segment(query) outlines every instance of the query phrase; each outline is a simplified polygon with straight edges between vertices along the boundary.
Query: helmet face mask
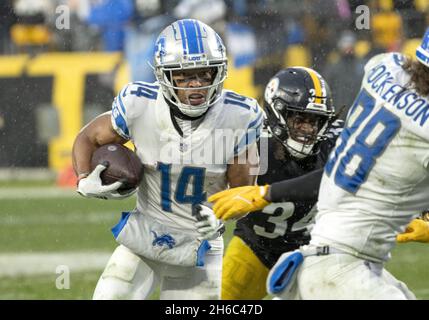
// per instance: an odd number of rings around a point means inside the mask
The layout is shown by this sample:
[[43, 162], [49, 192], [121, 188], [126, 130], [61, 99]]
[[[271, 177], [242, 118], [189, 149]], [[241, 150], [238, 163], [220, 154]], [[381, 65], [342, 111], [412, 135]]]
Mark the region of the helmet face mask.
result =
[[[220, 37], [213, 29], [201, 22], [193, 19], [184, 19], [175, 22], [162, 31], [156, 42], [156, 49], [154, 62], [155, 68], [155, 76], [160, 84], [165, 98], [171, 103], [178, 107], [181, 113], [190, 117], [198, 117], [204, 114], [210, 106], [216, 103], [220, 98], [223, 87], [223, 83], [227, 76], [227, 61], [225, 48]], [[193, 73], [200, 85], [196, 86], [187, 86], [173, 81], [175, 76], [181, 72], [189, 75]], [[198, 99], [189, 99], [190, 93], [192, 90], [197, 90], [199, 95], [206, 90], [206, 94], [201, 103], [197, 104], [192, 103], [192, 100], [197, 101]], [[211, 70], [212, 79], [210, 84], [204, 81], [204, 77], [198, 76], [205, 70]], [[189, 98], [183, 99], [185, 91], [190, 91], [189, 93], [185, 94]]]
[[213, 82], [216, 76], [216, 68], [199, 68], [197, 69], [191, 69], [171, 71], [166, 71], [170, 73], [168, 77], [173, 85], [171, 88], [175, 91], [171, 94], [175, 102], [179, 102], [184, 105], [181, 107], [198, 108], [204, 107], [212, 102], [207, 100], [209, 96], [214, 97], [211, 93], [213, 89]]
[[335, 111], [333, 106], [329, 88], [325, 80], [316, 71], [306, 68], [296, 67], [286, 69], [279, 72], [269, 83], [266, 88], [265, 95], [265, 108], [267, 117], [266, 122], [270, 131], [285, 147], [291, 156], [300, 159], [317, 153], [319, 142], [326, 139]]

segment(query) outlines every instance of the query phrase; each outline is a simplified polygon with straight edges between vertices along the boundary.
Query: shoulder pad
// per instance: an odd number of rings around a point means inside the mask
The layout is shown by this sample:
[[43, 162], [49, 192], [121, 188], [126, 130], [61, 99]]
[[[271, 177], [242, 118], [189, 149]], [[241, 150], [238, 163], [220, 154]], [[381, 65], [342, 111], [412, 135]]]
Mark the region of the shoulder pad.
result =
[[367, 63], [364, 68], [365, 72], [367, 72], [379, 64], [384, 63], [390, 63], [394, 62], [396, 65], [401, 66], [404, 62], [406, 59], [404, 55], [398, 52], [392, 52], [388, 53], [384, 53], [376, 55], [370, 59]]
[[112, 124], [115, 130], [123, 137], [130, 140], [129, 131], [129, 127], [134, 119], [140, 115], [145, 109], [145, 105], [151, 100], [157, 100], [159, 85], [139, 81], [130, 83], [124, 86], [114, 100], [112, 106]]
[[157, 99], [158, 91], [160, 86], [156, 83], [149, 83], [141, 81], [137, 81], [131, 83], [126, 86], [124, 94], [131, 95], [140, 98], [144, 98], [148, 99], [155, 100]]

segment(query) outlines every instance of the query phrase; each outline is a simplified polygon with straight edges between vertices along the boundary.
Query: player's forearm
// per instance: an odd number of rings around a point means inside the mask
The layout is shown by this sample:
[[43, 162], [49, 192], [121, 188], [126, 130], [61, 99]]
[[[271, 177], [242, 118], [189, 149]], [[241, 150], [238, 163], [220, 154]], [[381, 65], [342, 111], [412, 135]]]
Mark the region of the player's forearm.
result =
[[90, 163], [93, 152], [100, 146], [109, 143], [119, 143], [123, 144], [127, 141], [124, 139], [115, 132], [112, 126], [109, 113], [105, 113], [97, 117], [81, 130], [75, 140], [72, 151], [72, 155], [73, 167], [77, 175], [89, 173], [91, 171], [91, 167]]
[[253, 185], [255, 182], [256, 176], [250, 174], [250, 166], [246, 164], [234, 164], [228, 166], [227, 174], [227, 178], [230, 189], [231, 188], [249, 185]]
[[320, 183], [323, 173], [323, 168], [299, 177], [278, 182], [272, 184], [269, 189], [265, 198], [268, 202], [276, 202], [299, 201], [317, 201], [319, 190]]
[[80, 132], [76, 138], [73, 146], [72, 153], [73, 168], [77, 176], [91, 172], [91, 167], [90, 163], [92, 155], [95, 150], [98, 146], [96, 142], [91, 140], [84, 132]]
[[236, 156], [234, 159], [233, 163], [228, 165], [227, 172], [227, 177], [228, 183], [231, 188], [255, 184], [256, 178], [259, 170], [259, 157], [257, 147], [255, 143], [246, 150], [246, 163], [241, 163], [243, 162], [242, 155]]

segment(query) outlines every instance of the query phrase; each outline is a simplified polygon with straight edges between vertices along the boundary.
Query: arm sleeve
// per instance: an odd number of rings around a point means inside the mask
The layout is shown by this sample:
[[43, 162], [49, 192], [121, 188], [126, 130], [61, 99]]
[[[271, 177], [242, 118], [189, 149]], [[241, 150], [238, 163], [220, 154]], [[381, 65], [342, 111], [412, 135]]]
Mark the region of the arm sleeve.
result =
[[271, 202], [277, 203], [275, 202], [300, 201], [317, 201], [321, 179], [323, 174], [323, 168], [322, 168], [299, 177], [278, 182], [272, 184], [270, 190], [270, 194]]
[[111, 118], [113, 127], [118, 134], [127, 140], [131, 139], [129, 130], [130, 120], [128, 116], [128, 111], [129, 107], [132, 103], [132, 102], [129, 96], [126, 96], [126, 92], [129, 85], [126, 85], [115, 98], [113, 102], [112, 107]]

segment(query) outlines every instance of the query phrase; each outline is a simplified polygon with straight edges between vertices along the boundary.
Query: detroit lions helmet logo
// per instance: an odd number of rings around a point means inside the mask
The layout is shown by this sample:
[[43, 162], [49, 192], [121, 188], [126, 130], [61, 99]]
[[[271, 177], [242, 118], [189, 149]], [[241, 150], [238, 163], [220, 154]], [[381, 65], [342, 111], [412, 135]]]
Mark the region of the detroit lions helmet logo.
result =
[[155, 45], [155, 55], [162, 61], [164, 56], [166, 55], [165, 44], [166, 40], [165, 36], [160, 36]]
[[168, 234], [164, 234], [160, 236], [157, 236], [156, 232], [152, 231], [150, 232], [154, 235], [154, 239], [152, 243], [153, 246], [164, 246], [164, 245], [168, 246], [169, 249], [172, 249], [176, 243], [176, 242], [172, 236]]

